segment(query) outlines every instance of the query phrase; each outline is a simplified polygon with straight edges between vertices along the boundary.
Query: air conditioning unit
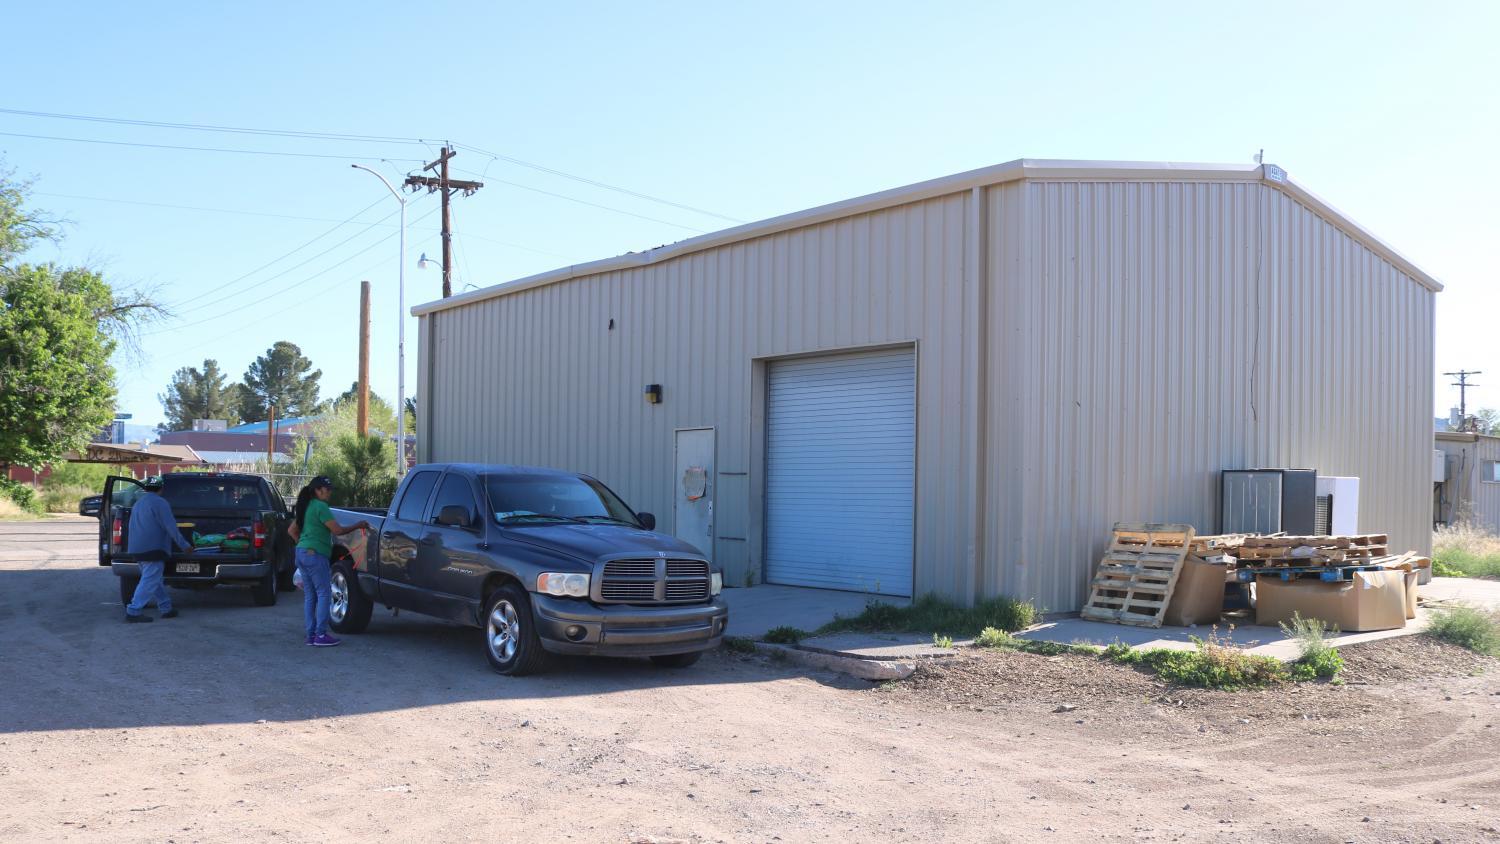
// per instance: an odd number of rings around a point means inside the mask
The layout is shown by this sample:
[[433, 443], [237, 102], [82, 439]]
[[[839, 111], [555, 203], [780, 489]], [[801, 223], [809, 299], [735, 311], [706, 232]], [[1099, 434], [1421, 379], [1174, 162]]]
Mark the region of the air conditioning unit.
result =
[[1358, 535], [1359, 477], [1318, 476], [1316, 480], [1315, 533], [1319, 535]]
[[1239, 533], [1311, 535], [1317, 533], [1317, 474], [1315, 469], [1250, 469], [1246, 470], [1222, 470], [1221, 475], [1221, 510], [1219, 531], [1226, 534]]

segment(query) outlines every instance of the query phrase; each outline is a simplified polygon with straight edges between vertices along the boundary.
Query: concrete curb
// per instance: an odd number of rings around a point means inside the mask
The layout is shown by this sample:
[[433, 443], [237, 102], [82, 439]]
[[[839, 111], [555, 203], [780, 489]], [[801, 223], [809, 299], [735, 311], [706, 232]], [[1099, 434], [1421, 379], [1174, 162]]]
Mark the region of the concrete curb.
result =
[[877, 681], [905, 679], [916, 671], [915, 661], [888, 659], [865, 659], [821, 651], [806, 650], [795, 647], [754, 641], [753, 646], [757, 652], [809, 667], [828, 670], [865, 680]]

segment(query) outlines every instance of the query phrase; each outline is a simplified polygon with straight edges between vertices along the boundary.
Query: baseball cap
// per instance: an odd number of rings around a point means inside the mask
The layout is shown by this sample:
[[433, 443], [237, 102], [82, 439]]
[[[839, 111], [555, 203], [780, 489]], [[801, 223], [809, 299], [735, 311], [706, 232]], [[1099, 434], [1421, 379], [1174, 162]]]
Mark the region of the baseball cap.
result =
[[164, 486], [164, 481], [160, 475], [146, 477], [142, 482], [142, 487], [149, 491], [161, 490]]
[[325, 488], [333, 488], [333, 482], [326, 476], [316, 476], [309, 481], [309, 486], [314, 489]]

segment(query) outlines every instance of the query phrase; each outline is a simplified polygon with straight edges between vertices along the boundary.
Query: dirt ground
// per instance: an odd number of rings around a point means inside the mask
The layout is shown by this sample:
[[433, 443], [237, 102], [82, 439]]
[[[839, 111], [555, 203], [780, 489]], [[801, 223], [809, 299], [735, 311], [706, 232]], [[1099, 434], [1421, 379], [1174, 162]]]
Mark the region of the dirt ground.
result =
[[715, 655], [686, 671], [657, 670], [645, 661], [568, 660], [540, 678], [507, 679], [489, 672], [474, 631], [417, 617], [379, 612], [369, 632], [328, 651], [302, 645], [299, 593], [270, 608], [255, 608], [241, 589], [178, 593], [181, 619], [124, 626], [114, 577], [93, 564], [92, 522], [0, 523], [0, 841], [252, 841], [477, 840], [613, 842], [909, 841], [914, 842], [1150, 841], [1429, 842], [1500, 841], [1500, 670], [1493, 661], [1413, 638], [1347, 648], [1350, 682], [1231, 694], [1168, 689], [1144, 674], [1082, 657], [973, 653], [931, 665], [907, 682], [882, 686], [799, 672], [762, 658]]

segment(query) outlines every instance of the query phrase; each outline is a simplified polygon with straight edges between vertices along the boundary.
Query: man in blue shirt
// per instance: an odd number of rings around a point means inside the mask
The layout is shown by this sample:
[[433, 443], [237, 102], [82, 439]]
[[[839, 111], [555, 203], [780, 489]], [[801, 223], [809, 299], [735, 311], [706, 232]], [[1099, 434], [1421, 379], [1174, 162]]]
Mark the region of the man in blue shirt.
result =
[[183, 537], [169, 503], [160, 494], [164, 486], [162, 478], [157, 476], [142, 482], [145, 493], [134, 503], [129, 520], [127, 550], [140, 564], [141, 576], [131, 602], [125, 607], [126, 623], [152, 622], [152, 618], [143, 614], [146, 605], [154, 599], [163, 619], [177, 617], [178, 613], [172, 606], [170, 595], [163, 582], [165, 563], [174, 549], [188, 550], [192, 547]]

